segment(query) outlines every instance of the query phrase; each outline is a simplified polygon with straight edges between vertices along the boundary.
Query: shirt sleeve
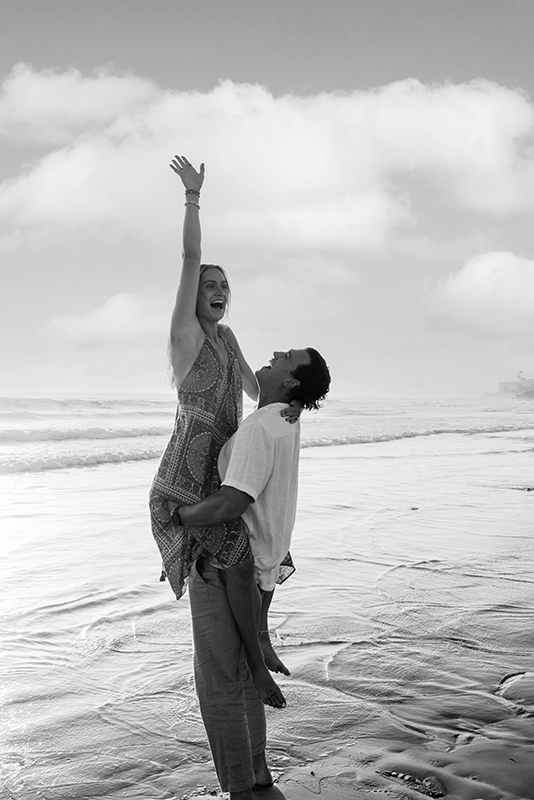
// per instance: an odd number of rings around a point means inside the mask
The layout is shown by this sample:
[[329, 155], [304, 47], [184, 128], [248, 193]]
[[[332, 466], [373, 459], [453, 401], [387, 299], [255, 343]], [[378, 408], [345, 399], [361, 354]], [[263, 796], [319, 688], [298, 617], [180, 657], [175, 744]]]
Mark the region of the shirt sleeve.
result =
[[234, 437], [233, 446], [223, 484], [237, 489], [246, 493], [255, 501], [266, 485], [272, 472], [274, 457], [274, 443], [272, 438], [259, 423], [245, 425], [238, 429]]

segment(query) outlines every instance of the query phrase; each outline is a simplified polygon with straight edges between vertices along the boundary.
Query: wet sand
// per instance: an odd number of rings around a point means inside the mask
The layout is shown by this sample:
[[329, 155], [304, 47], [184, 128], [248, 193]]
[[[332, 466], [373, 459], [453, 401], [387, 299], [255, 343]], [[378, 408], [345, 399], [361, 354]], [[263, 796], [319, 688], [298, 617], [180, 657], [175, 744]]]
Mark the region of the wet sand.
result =
[[[309, 448], [302, 453], [300, 507], [292, 550], [298, 570], [276, 593], [271, 618], [274, 646], [293, 674], [279, 679], [289, 706], [283, 712], [268, 710], [268, 759], [277, 782], [274, 788], [256, 793], [259, 800], [348, 800], [372, 797], [390, 800], [444, 797], [448, 800], [534, 800], [534, 556], [531, 458], [533, 441], [529, 430], [482, 435], [451, 435], [342, 447]], [[3, 581], [13, 596], [1, 628], [6, 696], [0, 738], [1, 784], [6, 800], [172, 800], [220, 796], [194, 691], [188, 598], [173, 601], [167, 586], [158, 582], [159, 561], [147, 533], [146, 490], [154, 467], [142, 463], [17, 478], [11, 481], [11, 549]]]
[[[508, 678], [500, 689], [500, 696], [516, 708], [516, 741], [511, 732], [507, 741], [469, 733], [458, 733], [452, 742], [443, 739], [425, 740], [414, 731], [413, 743], [408, 744], [405, 735], [396, 740], [391, 738], [364, 738], [350, 742], [335, 740], [309, 745], [303, 765], [272, 768], [275, 786], [253, 792], [259, 800], [311, 800], [315, 795], [324, 800], [362, 800], [377, 797], [393, 800], [407, 800], [427, 797], [455, 800], [532, 800], [534, 793], [534, 672]], [[194, 800], [211, 797], [225, 797], [213, 784], [185, 796]], [[270, 751], [271, 760], [276, 764], [277, 753]], [[524, 744], [529, 732], [532, 744]]]
[[[495, 459], [493, 472], [486, 454], [462, 461], [451, 446], [441, 463], [395, 463], [395, 445], [388, 449], [389, 460], [381, 477], [374, 464], [369, 473], [350, 460], [350, 447], [334, 454], [347, 468], [327, 454], [313, 454], [325, 463], [321, 477], [313, 475], [303, 457], [306, 503], [301, 515], [301, 531], [320, 524], [332, 510], [322, 508], [321, 484], [334, 475], [342, 496], [350, 498], [358, 472], [358, 492], [368, 510], [382, 478], [390, 480], [389, 510], [379, 507], [368, 522], [354, 504], [344, 525], [344, 507], [337, 507], [344, 559], [333, 559], [327, 545], [313, 553], [300, 552], [300, 566], [315, 583], [320, 604], [316, 614], [309, 595], [300, 603], [298, 579], [291, 590], [300, 614], [292, 615], [281, 588], [273, 616], [282, 660], [292, 669], [292, 677], [280, 680], [289, 702], [285, 716], [268, 713], [269, 756], [276, 779], [275, 787], [256, 794], [264, 800], [336, 800], [444, 798], [448, 800], [532, 800], [534, 796], [534, 675], [531, 671], [533, 584], [529, 568], [533, 547], [529, 523], [533, 511], [525, 472], [508, 473], [506, 483], [502, 480], [503, 456]], [[284, 759], [288, 741], [292, 742], [292, 759]], [[350, 613], [351, 631], [343, 626]]]
[[[276, 778], [275, 785], [271, 788], [254, 791], [254, 796], [260, 800], [311, 800], [314, 796], [325, 800], [369, 800], [373, 797], [392, 800], [420, 800], [424, 797], [470, 800], [513, 800], [534, 797], [534, 749], [510, 745], [507, 752], [509, 763], [505, 773], [502, 767], [502, 742], [497, 745], [488, 740], [474, 738], [460, 742], [453, 750], [446, 752], [436, 749], [425, 753], [419, 748], [405, 749], [405, 742], [368, 741], [350, 745], [339, 745], [335, 754], [311, 760], [305, 765], [284, 770]], [[187, 796], [192, 799], [213, 797], [215, 789], [207, 789]], [[224, 798], [228, 796], [217, 792], [215, 796]]]

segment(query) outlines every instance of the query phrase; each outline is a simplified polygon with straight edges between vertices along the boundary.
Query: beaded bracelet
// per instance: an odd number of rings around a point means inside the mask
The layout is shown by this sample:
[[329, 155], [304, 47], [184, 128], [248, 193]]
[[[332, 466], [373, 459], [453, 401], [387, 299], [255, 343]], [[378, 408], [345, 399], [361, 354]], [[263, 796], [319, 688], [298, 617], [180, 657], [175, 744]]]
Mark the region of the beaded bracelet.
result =
[[200, 204], [194, 201], [190, 200], [184, 203], [185, 206], [189, 205], [193, 205], [200, 209]]
[[189, 188], [185, 190], [185, 195], [192, 194], [198, 196], [196, 197], [200, 197], [200, 191], [190, 188]]

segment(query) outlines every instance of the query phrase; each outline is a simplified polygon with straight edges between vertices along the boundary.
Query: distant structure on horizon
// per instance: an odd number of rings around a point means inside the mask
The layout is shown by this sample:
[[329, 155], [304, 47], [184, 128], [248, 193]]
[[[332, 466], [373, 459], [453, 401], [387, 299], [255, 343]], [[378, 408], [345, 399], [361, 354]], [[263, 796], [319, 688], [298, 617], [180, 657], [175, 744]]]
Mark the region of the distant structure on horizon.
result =
[[513, 395], [519, 397], [523, 396], [529, 399], [534, 397], [534, 378], [531, 379], [523, 378], [521, 372], [515, 381], [503, 382], [499, 382], [498, 387], [499, 393]]

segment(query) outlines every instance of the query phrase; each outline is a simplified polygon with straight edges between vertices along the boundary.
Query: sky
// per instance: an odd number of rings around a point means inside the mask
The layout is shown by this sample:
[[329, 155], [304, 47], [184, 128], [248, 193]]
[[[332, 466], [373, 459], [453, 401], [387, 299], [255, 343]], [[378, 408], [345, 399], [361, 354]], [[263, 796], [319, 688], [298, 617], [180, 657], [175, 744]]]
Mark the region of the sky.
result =
[[233, 294], [229, 320], [252, 367], [259, 368], [275, 350], [313, 346], [323, 353], [332, 371], [332, 396], [383, 397], [480, 396], [519, 374], [534, 378], [534, 0], [0, 0], [0, 394], [8, 396], [169, 392], [166, 339], [181, 266], [182, 185], [168, 165], [176, 152], [207, 168], [201, 203], [203, 262], [222, 264], [229, 274]]

